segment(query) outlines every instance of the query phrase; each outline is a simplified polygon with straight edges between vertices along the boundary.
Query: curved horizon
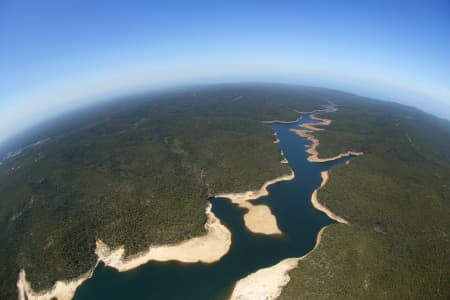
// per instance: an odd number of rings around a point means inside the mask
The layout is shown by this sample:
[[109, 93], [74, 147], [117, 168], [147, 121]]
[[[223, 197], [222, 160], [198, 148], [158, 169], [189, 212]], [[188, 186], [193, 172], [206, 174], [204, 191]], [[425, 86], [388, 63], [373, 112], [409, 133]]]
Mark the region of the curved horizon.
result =
[[[135, 100], [136, 97], [145, 96], [151, 96], [156, 93], [158, 94], [164, 92], [169, 93], [181, 89], [200, 88], [204, 88], [212, 86], [240, 85], [244, 84], [255, 85], [285, 85], [288, 87], [327, 89], [341, 93], [345, 93], [370, 99], [386, 102], [391, 102], [415, 108], [421, 111], [435, 115], [420, 108], [415, 106], [387, 99], [382, 99], [367, 95], [362, 95], [355, 92], [341, 90], [327, 86], [321, 86], [307, 85], [285, 81], [241, 81], [237, 82], [229, 81], [212, 80], [208, 81], [177, 83], [172, 82], [171, 84], [154, 86], [150, 88], [143, 87], [139, 89], [129, 90], [114, 90], [114, 93], [108, 93], [108, 90], [103, 93], [98, 93], [96, 97], [91, 98], [85, 97], [86, 101], [81, 101], [73, 105], [62, 106], [60, 110], [56, 110], [53, 114], [46, 114], [42, 119], [37, 119], [29, 124], [18, 128], [10, 134], [0, 138], [0, 149], [4, 146], [8, 147], [8, 143], [15, 143], [15, 139], [25, 135], [34, 128], [38, 128], [43, 125], [56, 121], [61, 117], [70, 114], [74, 114], [81, 113], [85, 110], [100, 104], [109, 104], [118, 103]], [[450, 121], [450, 118], [444, 118], [443, 119]], [[33, 143], [33, 141], [29, 141], [26, 143]], [[77, 99], [83, 99], [82, 96]], [[10, 148], [7, 152], [12, 150]]]
[[0, 107], [0, 144], [26, 129], [75, 108], [124, 95], [150, 90], [182, 85], [256, 81], [319, 86], [413, 106], [442, 118], [450, 119], [450, 4], [446, 1], [379, 1], [372, 3], [347, 2], [343, 4], [334, 2], [306, 3], [299, 1], [288, 1], [281, 3], [254, 1], [243, 3], [232, 1], [225, 3], [210, 1], [150, 3], [137, 0], [132, 6], [120, 1], [111, 3], [80, 1], [76, 3], [61, 3], [53, 0], [40, 4], [18, 1], [7, 1], [1, 4], [0, 33]]

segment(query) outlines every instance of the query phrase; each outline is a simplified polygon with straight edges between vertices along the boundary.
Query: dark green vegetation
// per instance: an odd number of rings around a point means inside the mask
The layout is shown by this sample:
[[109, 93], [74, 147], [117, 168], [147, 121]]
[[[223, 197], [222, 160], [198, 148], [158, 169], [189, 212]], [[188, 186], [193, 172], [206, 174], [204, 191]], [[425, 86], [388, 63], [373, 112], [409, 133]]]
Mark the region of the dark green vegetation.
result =
[[25, 268], [28, 278], [36, 290], [49, 288], [56, 280], [75, 277], [91, 269], [95, 261], [95, 241], [98, 237], [112, 246], [125, 244], [128, 254], [136, 253], [152, 243], [170, 243], [203, 233], [204, 211], [207, 197], [219, 192], [237, 192], [258, 188], [265, 181], [287, 172], [287, 167], [279, 163], [280, 154], [271, 131], [261, 120], [281, 119], [290, 120], [299, 116], [294, 110], [313, 110], [329, 100], [340, 104], [338, 112], [327, 115], [335, 122], [317, 135], [322, 143], [318, 149], [322, 157], [332, 156], [348, 150], [363, 151], [366, 155], [354, 159], [349, 165], [335, 168], [326, 187], [319, 192], [319, 197], [329, 208], [350, 221], [351, 225], [333, 225], [326, 229], [320, 247], [299, 264], [299, 268], [290, 274], [292, 279], [281, 296], [286, 299], [345, 299], [362, 298], [371, 299], [450, 298], [450, 231], [450, 124], [416, 110], [398, 105], [370, 100], [330, 90], [269, 85], [235, 85], [186, 90], [148, 97], [87, 111], [88, 118], [47, 134], [52, 139], [42, 144], [27, 148], [21, 155], [5, 161], [0, 169], [0, 299], [16, 299], [15, 285], [20, 268]]
[[76, 277], [92, 268], [96, 259], [94, 252], [96, 239], [101, 239], [111, 246], [125, 245], [128, 255], [147, 248], [149, 244], [176, 242], [204, 232], [206, 198], [220, 192], [237, 192], [259, 188], [263, 182], [288, 172], [288, 166], [279, 163], [281, 158], [278, 146], [272, 143], [274, 139], [271, 129], [259, 121], [275, 119], [294, 119], [299, 115], [293, 110], [311, 110], [327, 102], [329, 92], [325, 90], [279, 86], [255, 86], [237, 85], [187, 90], [140, 98], [124, 105], [115, 104], [104, 110], [98, 109], [80, 113], [92, 115], [84, 121], [63, 130], [53, 130], [49, 140], [42, 144], [27, 148], [22, 154], [6, 161], [0, 167], [0, 299], [16, 298], [15, 286], [20, 268], [26, 269], [27, 277], [35, 290], [49, 288], [57, 280]]
[[283, 292], [281, 299], [450, 299], [450, 125], [448, 121], [444, 121], [410, 108], [390, 103], [382, 103], [369, 100], [360, 102], [356, 97], [349, 96], [336, 102], [341, 104], [338, 111], [325, 116], [335, 121], [325, 130], [316, 134], [321, 143], [318, 149], [321, 157], [326, 157], [350, 150], [362, 151], [366, 154], [355, 159], [347, 166], [339, 166], [332, 170], [329, 182], [319, 193], [319, 200], [333, 211], [349, 220], [350, 225], [335, 224], [326, 229], [319, 247], [299, 264], [299, 268], [290, 273], [291, 281]]

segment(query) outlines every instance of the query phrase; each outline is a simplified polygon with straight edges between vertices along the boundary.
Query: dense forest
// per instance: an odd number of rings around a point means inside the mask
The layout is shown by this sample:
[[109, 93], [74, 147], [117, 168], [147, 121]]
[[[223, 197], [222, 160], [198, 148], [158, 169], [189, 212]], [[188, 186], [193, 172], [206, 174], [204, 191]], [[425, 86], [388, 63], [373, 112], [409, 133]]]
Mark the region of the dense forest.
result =
[[3, 160], [0, 166], [0, 283], [0, 299], [16, 298], [16, 283], [20, 268], [25, 270], [34, 290], [48, 289], [57, 280], [74, 278], [92, 268], [96, 261], [94, 252], [96, 239], [101, 239], [111, 246], [125, 245], [127, 254], [131, 255], [145, 249], [151, 244], [173, 243], [204, 233], [205, 209], [208, 197], [217, 193], [246, 191], [259, 188], [266, 181], [289, 172], [289, 166], [279, 163], [282, 158], [271, 129], [260, 120], [293, 119], [299, 115], [295, 110], [311, 110], [326, 102], [326, 95], [311, 89], [290, 88], [276, 85], [268, 86], [239, 85], [188, 89], [127, 99], [78, 112], [52, 123], [45, 124], [43, 132], [35, 131], [41, 142], [33, 141], [14, 156]]
[[450, 292], [450, 123], [414, 109], [392, 103], [387, 103], [349, 96], [339, 100], [339, 111], [325, 116], [333, 120], [332, 124], [316, 134], [320, 140], [319, 153], [321, 157], [328, 157], [351, 150], [364, 151], [364, 155], [352, 160], [349, 166], [339, 166], [332, 170], [329, 182], [318, 194], [319, 200], [336, 213], [349, 221], [351, 225], [333, 224], [326, 229], [319, 247], [299, 263], [299, 268], [290, 273], [291, 279], [280, 299], [449, 299]]
[[375, 299], [448, 298], [450, 294], [450, 245], [449, 241], [450, 215], [450, 126], [448, 121], [441, 120], [415, 109], [392, 103], [377, 101], [327, 89], [261, 84], [241, 84], [189, 88], [128, 98], [79, 111], [45, 124], [26, 135], [33, 138], [20, 151], [1, 156], [0, 175], [0, 299], [17, 299], [15, 286], [20, 268], [24, 268], [34, 290], [50, 288], [56, 280], [74, 278], [92, 268], [96, 260], [94, 252], [96, 238], [112, 246], [124, 245], [129, 256], [154, 244], [174, 243], [204, 233], [206, 199], [218, 193], [239, 192], [259, 188], [263, 182], [289, 172], [289, 166], [279, 163], [282, 158], [271, 129], [262, 120], [295, 120], [300, 111], [312, 111], [331, 101], [338, 105], [338, 111], [325, 115], [334, 121], [325, 131], [318, 132], [320, 157], [328, 157], [350, 150], [366, 153], [352, 160], [349, 166], [333, 168], [328, 184], [319, 192], [319, 200], [333, 211], [349, 220], [350, 225], [334, 224], [326, 229], [320, 246], [299, 264], [299, 268], [290, 273], [291, 280], [280, 297], [286, 299]]

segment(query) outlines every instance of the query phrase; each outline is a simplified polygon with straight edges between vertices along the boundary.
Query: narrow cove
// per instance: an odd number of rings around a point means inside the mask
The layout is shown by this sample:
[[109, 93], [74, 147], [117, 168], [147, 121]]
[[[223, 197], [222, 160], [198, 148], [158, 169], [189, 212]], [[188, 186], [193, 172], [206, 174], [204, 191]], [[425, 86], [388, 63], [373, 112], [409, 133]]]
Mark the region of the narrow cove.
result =
[[234, 284], [240, 279], [262, 268], [274, 265], [286, 258], [303, 256], [313, 249], [319, 230], [325, 226], [334, 222], [323, 213], [315, 209], [311, 203], [311, 194], [322, 184], [321, 172], [328, 170], [335, 165], [348, 161], [351, 156], [327, 162], [316, 163], [307, 161], [309, 154], [305, 152], [305, 146], [312, 144], [309, 140], [294, 133], [290, 129], [300, 129], [301, 124], [320, 123], [315, 119], [310, 118], [316, 113], [303, 114], [300, 120], [294, 123], [274, 123], [270, 125], [277, 135], [281, 149], [295, 175], [294, 180], [278, 182], [268, 187], [269, 195], [253, 201], [253, 204], [267, 204], [277, 219], [279, 228], [283, 231], [283, 236], [268, 236], [250, 233], [245, 227], [243, 217], [246, 211], [232, 204], [225, 198], [211, 198], [212, 211], [232, 233], [232, 245], [230, 251], [218, 262], [211, 264], [183, 264], [176, 262], [161, 263], [151, 262], [131, 271], [120, 273], [101, 264], [96, 268], [92, 278], [85, 282], [76, 292], [74, 299], [221, 299], [226, 299], [231, 294]]

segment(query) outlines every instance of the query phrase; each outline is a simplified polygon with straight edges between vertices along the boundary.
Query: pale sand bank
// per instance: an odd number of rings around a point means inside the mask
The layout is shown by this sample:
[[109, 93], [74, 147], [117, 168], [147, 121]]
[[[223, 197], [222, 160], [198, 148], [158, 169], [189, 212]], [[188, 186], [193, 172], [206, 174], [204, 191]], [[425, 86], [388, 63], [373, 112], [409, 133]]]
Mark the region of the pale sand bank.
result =
[[[206, 211], [208, 220], [205, 226], [208, 234], [185, 241], [178, 244], [159, 246], [150, 246], [148, 250], [131, 257], [124, 257], [125, 249], [121, 247], [114, 249], [109, 248], [106, 244], [98, 240], [95, 252], [99, 258], [97, 262], [102, 261], [107, 265], [122, 272], [133, 269], [150, 261], [177, 261], [189, 263], [201, 262], [210, 263], [217, 261], [227, 253], [231, 246], [231, 233], [212, 212], [210, 203]], [[238, 297], [232, 299], [257, 299], [261, 295], [267, 295], [260, 299], [273, 299], [279, 296], [283, 287], [289, 280], [288, 271], [296, 267], [298, 261], [304, 257], [286, 259], [274, 266], [260, 270], [239, 281], [241, 287], [232, 293]], [[252, 205], [249, 201], [257, 199], [262, 196], [268, 195], [267, 187], [274, 183], [295, 178], [293, 171], [288, 175], [279, 177], [265, 183], [260, 190], [241, 193], [224, 194], [216, 196], [228, 198], [234, 203], [249, 210], [244, 217], [245, 224], [249, 230], [256, 233], [273, 234], [281, 234], [275, 218], [271, 213], [270, 208], [264, 205]], [[92, 276], [94, 269], [72, 280], [62, 281], [57, 281], [51, 289], [35, 293], [27, 281], [25, 271], [21, 270], [17, 284], [19, 299], [57, 299], [61, 300], [72, 299], [76, 290], [81, 284]], [[264, 123], [293, 123], [298, 121], [301, 117], [294, 121], [269, 121]], [[319, 210], [326, 209], [318, 203], [316, 195], [313, 205]], [[318, 234], [316, 248], [320, 240], [324, 227]], [[256, 292], [255, 281], [258, 287], [264, 286], [261, 292]], [[312, 126], [306, 127], [314, 131], [321, 130]], [[249, 289], [244, 288], [250, 284], [244, 282], [249, 282], [254, 285]], [[244, 289], [244, 294], [238, 291]], [[347, 155], [342, 154], [338, 158]]]
[[[98, 240], [95, 252], [98, 257], [97, 264], [102, 261], [108, 266], [122, 272], [130, 270], [140, 266], [150, 261], [176, 261], [188, 263], [194, 263], [198, 262], [211, 263], [218, 261], [228, 252], [231, 246], [231, 232], [220, 221], [211, 210], [211, 205], [209, 202], [206, 210], [207, 220], [205, 227], [207, 231], [206, 235], [195, 237], [177, 244], [167, 245], [150, 246], [148, 250], [130, 257], [124, 257], [125, 249], [121, 247], [114, 249], [109, 248], [106, 244]], [[85, 281], [91, 277], [95, 268], [73, 280], [61, 281], [57, 281], [51, 289], [38, 292], [34, 291], [26, 280], [26, 274], [24, 270], [21, 270], [17, 284], [19, 299], [48, 300], [53, 299], [64, 300], [72, 299], [78, 287]]]
[[237, 282], [231, 295], [230, 300], [261, 300], [276, 299], [281, 293], [284, 286], [289, 282], [290, 278], [287, 272], [297, 267], [299, 259], [297, 258], [288, 258], [273, 266], [261, 269], [247, 276]]
[[[296, 129], [289, 129], [294, 132], [300, 136], [306, 138], [312, 142], [311, 146], [307, 146], [306, 152], [311, 155], [308, 157], [308, 161], [315, 162], [321, 162], [332, 161], [340, 158], [347, 157], [351, 155], [358, 156], [364, 154], [361, 152], [356, 152], [350, 151], [328, 158], [318, 158], [318, 153], [317, 148], [319, 144], [319, 140], [308, 130]], [[348, 224], [348, 222], [343, 218], [335, 214], [331, 211], [325, 206], [319, 203], [317, 196], [318, 190], [324, 186], [327, 182], [329, 178], [329, 174], [327, 170], [320, 173], [322, 177], [322, 182], [320, 187], [314, 191], [311, 197], [311, 201], [314, 207], [318, 210], [323, 212], [330, 218], [336, 221], [341, 223]], [[324, 130], [321, 128], [317, 128], [314, 126], [321, 125], [329, 125], [333, 121], [326, 119], [320, 118], [316, 116], [310, 117], [321, 122], [317, 124], [303, 124], [302, 127], [310, 129], [311, 131], [315, 131]]]
[[358, 152], [350, 151], [328, 158], [320, 158], [318, 157], [319, 153], [318, 154], [317, 147], [318, 147], [320, 143], [318, 139], [312, 135], [311, 131], [300, 129], [290, 129], [290, 131], [291, 131], [302, 137], [306, 138], [311, 141], [312, 144], [310, 146], [306, 146], [307, 148], [306, 152], [309, 154], [308, 161], [313, 162], [326, 162], [353, 155], [354, 156], [359, 156], [365, 154], [362, 152]]
[[268, 206], [264, 205], [253, 205], [250, 201], [260, 198], [260, 197], [268, 195], [267, 187], [278, 182], [292, 180], [295, 176], [293, 170], [289, 174], [267, 181], [259, 190], [253, 191], [249, 191], [241, 193], [227, 193], [216, 195], [216, 197], [223, 198], [228, 198], [234, 204], [238, 205], [239, 207], [247, 209], [248, 211], [244, 216], [244, 221], [248, 230], [254, 233], [267, 234], [267, 235], [282, 234], [281, 230], [279, 228], [275, 217]]
[[305, 128], [306, 128], [312, 131], [322, 131], [326, 129], [316, 127], [317, 124], [313, 124], [307, 123], [308, 124], [303, 124], [302, 127]]
[[[188, 263], [202, 262], [211, 263], [218, 261], [228, 252], [231, 246], [231, 233], [211, 211], [211, 204], [207, 205], [206, 214], [208, 219], [205, 225], [207, 231], [206, 235], [189, 239], [178, 244], [155, 246], [150, 246], [148, 250], [130, 257], [124, 257], [125, 251], [124, 246], [112, 249], [99, 239], [96, 243], [95, 253], [98, 257], [97, 263], [102, 261], [108, 266], [122, 272], [136, 268], [150, 261], [178, 261]], [[77, 289], [81, 284], [92, 276], [94, 269], [73, 280], [57, 281], [51, 289], [37, 292], [32, 289], [30, 283], [26, 281], [26, 275], [25, 270], [21, 270], [17, 285], [20, 300], [33, 299], [39, 300], [56, 299], [61, 300], [72, 299]], [[276, 218], [272, 214], [270, 208], [265, 205], [253, 205], [245, 201], [240, 206], [249, 210], [244, 217], [245, 224], [251, 232], [266, 234], [282, 234], [277, 224]], [[255, 199], [268, 194], [267, 186], [277, 182], [294, 178], [293, 171], [291, 174], [274, 179], [265, 183], [259, 191], [251, 191], [239, 194], [226, 194], [228, 199], [235, 195], [238, 199], [247, 198]], [[284, 158], [281, 163], [287, 162]]]
[[361, 152], [347, 151], [349, 152], [342, 153], [333, 157], [327, 158], [318, 158], [316, 154], [312, 157], [308, 158], [309, 161], [314, 162], [326, 162], [331, 161], [345, 157], [352, 156], [359, 156], [364, 154], [365, 153]]
[[302, 116], [301, 114], [297, 119], [291, 121], [281, 120], [276, 120], [262, 121], [262, 123], [267, 124], [279, 123], [284, 124], [288, 124], [295, 123], [301, 120]]
[[322, 182], [320, 187], [314, 191], [311, 197], [311, 201], [314, 207], [315, 208], [320, 211], [324, 212], [329, 218], [334, 220], [340, 223], [348, 224], [348, 221], [341, 217], [335, 214], [325, 206], [318, 201], [318, 197], [317, 196], [318, 190], [324, 186], [327, 182], [329, 178], [329, 172], [327, 171], [323, 171], [322, 173], [321, 171]]
[[235, 284], [230, 300], [260, 300], [277, 299], [281, 294], [283, 288], [287, 285], [290, 280], [288, 272], [298, 267], [298, 262], [305, 258], [317, 248], [320, 243], [323, 233], [326, 227], [324, 227], [319, 231], [314, 248], [304, 256], [296, 258], [288, 258], [283, 260], [276, 265], [261, 269], [241, 279]]
[[331, 124], [332, 122], [332, 120], [318, 117], [319, 116], [313, 115], [312, 114], [311, 119], [313, 119], [321, 122], [314, 125], [323, 125], [327, 126]]
[[276, 218], [272, 213], [270, 208], [266, 205], [254, 205], [248, 204], [248, 212], [244, 216], [244, 222], [246, 226], [251, 232], [256, 233], [268, 235], [281, 235], [282, 233], [278, 226]]
[[93, 273], [94, 268], [86, 273], [75, 279], [64, 281], [57, 281], [51, 289], [39, 292], [35, 292], [31, 287], [30, 283], [26, 279], [26, 272], [22, 269], [19, 275], [19, 279], [17, 283], [18, 295], [18, 300], [49, 300], [53, 299], [64, 300], [68, 300], [72, 299], [75, 294], [77, 288], [85, 281], [91, 277]]
[[100, 260], [110, 267], [122, 272], [130, 270], [140, 266], [150, 261], [177, 261], [187, 263], [194, 263], [198, 262], [207, 263], [212, 263], [221, 259], [229, 250], [231, 246], [231, 232], [220, 221], [211, 210], [211, 204], [209, 204], [206, 211], [208, 218], [206, 225], [207, 234], [184, 241], [180, 243], [171, 245], [151, 246], [145, 251], [129, 257], [124, 257], [125, 251], [124, 246], [114, 249], [109, 248], [106, 244], [99, 240], [97, 242], [96, 253]]
[[[305, 258], [313, 252], [319, 245], [326, 227], [323, 227], [318, 234], [314, 248], [304, 256], [297, 258], [288, 258], [273, 266], [259, 270], [238, 281], [235, 286], [232, 294], [230, 300], [259, 300], [275, 299], [279, 297], [283, 289], [288, 283], [290, 279], [288, 272], [297, 267], [299, 261]], [[330, 161], [339, 158], [351, 155], [362, 155], [363, 153], [350, 151], [331, 158], [323, 159], [318, 159], [318, 153], [316, 149], [319, 144], [319, 140], [312, 135], [308, 130], [294, 129], [290, 129], [295, 133], [310, 140], [313, 144], [307, 147], [306, 152], [310, 154], [308, 161]], [[319, 189], [323, 188], [329, 179], [329, 175], [328, 171], [321, 172], [322, 180], [320, 187], [315, 190], [311, 197], [312, 204], [316, 209], [325, 213], [330, 218], [341, 223], [348, 224], [347, 220], [335, 214], [319, 202], [317, 195]], [[310, 124], [302, 125], [303, 128], [307, 128], [311, 131], [319, 131], [324, 129], [315, 127], [318, 125], [327, 125], [331, 124], [331, 120], [322, 119], [314, 116], [312, 117], [322, 122], [318, 124]]]
[[[258, 300], [277, 299], [280, 295], [283, 289], [288, 283], [290, 279], [288, 272], [296, 268], [297, 268], [299, 261], [305, 258], [313, 252], [319, 245], [326, 227], [323, 227], [319, 232], [317, 236], [315, 245], [313, 249], [302, 257], [294, 258], [288, 258], [273, 266], [261, 269], [241, 279], [237, 282], [231, 295], [230, 300]], [[336, 215], [318, 202], [317, 195], [318, 190], [322, 188], [327, 182], [329, 178], [328, 171], [321, 172], [322, 178], [322, 182], [320, 187], [313, 192], [311, 199], [313, 206], [320, 211], [324, 212], [332, 219], [338, 222], [348, 224], [346, 220]]]
[[321, 112], [322, 111], [321, 109], [317, 109], [312, 111], [307, 112], [301, 111], [294, 109], [295, 112], [301, 114], [312, 114], [317, 112]]

